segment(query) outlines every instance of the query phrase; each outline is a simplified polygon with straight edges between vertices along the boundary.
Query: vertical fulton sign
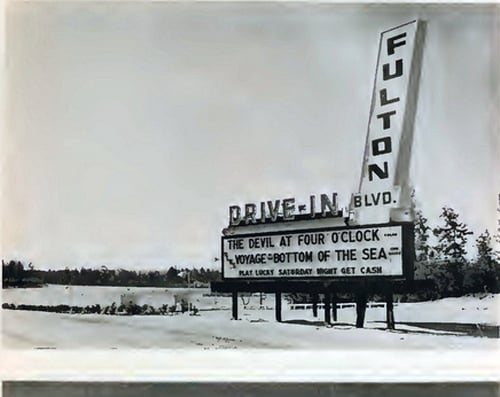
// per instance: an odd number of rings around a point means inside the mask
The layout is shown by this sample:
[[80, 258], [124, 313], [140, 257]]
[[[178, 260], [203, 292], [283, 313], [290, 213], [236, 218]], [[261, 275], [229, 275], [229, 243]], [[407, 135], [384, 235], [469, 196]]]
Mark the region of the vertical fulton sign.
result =
[[352, 196], [351, 209], [356, 224], [364, 224], [385, 223], [391, 221], [411, 220], [411, 212], [409, 174], [409, 166], [422, 53], [425, 24], [421, 21], [413, 21], [386, 31], [381, 34], [365, 149], [359, 189], [359, 193]]

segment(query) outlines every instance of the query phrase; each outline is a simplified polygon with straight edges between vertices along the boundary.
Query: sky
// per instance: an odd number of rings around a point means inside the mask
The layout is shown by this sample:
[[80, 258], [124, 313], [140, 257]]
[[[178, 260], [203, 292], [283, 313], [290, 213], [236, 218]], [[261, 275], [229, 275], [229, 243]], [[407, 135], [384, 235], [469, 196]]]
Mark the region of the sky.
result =
[[220, 266], [212, 260], [219, 256], [221, 230], [227, 225], [229, 205], [290, 197], [305, 201], [310, 194], [338, 193], [340, 206], [346, 205], [359, 182], [380, 32], [417, 18], [428, 21], [410, 171], [418, 206], [434, 227], [444, 205], [453, 207], [476, 235], [487, 229], [495, 231], [497, 196], [500, 190], [498, 118], [499, 96], [499, 11], [495, 6], [355, 5], [290, 3], [174, 3], [10, 2], [6, 9], [6, 116], [1, 137], [1, 258], [26, 260], [41, 268], [109, 265], [116, 268], [159, 269], [169, 266]]

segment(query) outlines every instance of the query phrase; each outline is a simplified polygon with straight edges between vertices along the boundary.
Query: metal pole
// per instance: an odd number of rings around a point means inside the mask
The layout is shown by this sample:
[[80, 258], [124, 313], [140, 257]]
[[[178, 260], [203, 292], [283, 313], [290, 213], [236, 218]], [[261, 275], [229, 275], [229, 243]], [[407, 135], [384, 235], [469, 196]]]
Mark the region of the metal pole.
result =
[[387, 329], [391, 330], [395, 329], [395, 323], [393, 307], [393, 296], [392, 287], [388, 285], [386, 293], [386, 315]]
[[318, 294], [313, 294], [312, 298], [313, 302], [312, 303], [313, 317], [315, 317], [315, 319], [318, 315]]
[[234, 291], [232, 293], [232, 319], [237, 320], [238, 318], [238, 292]]
[[364, 326], [364, 322], [366, 310], [367, 302], [367, 295], [363, 285], [357, 292], [356, 295], [356, 309], [357, 313], [356, 326], [358, 328], [363, 328]]
[[275, 295], [275, 313], [277, 323], [282, 321], [281, 304], [281, 293], [279, 292], [278, 291]]
[[332, 294], [332, 305], [333, 321], [337, 322], [338, 321], [337, 312], [337, 299], [336, 294]]
[[330, 325], [331, 323], [331, 295], [328, 291], [326, 294], [325, 292], [324, 304], [324, 308], [325, 324]]

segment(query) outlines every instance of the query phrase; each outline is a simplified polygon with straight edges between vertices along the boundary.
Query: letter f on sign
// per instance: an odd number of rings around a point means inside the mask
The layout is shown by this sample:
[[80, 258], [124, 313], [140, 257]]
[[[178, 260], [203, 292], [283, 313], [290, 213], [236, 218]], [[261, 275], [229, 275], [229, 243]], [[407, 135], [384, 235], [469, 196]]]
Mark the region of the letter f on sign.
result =
[[393, 55], [395, 52], [395, 48], [406, 44], [406, 40], [399, 41], [397, 41], [406, 37], [406, 32], [405, 32], [387, 39], [387, 47], [388, 55]]

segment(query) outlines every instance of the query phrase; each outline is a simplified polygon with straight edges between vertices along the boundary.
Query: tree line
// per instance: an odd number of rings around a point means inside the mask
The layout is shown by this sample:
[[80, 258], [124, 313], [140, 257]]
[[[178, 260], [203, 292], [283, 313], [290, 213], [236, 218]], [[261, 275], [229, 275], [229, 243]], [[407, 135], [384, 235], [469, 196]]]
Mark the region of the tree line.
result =
[[[439, 218], [441, 223], [432, 228], [429, 224], [428, 220], [421, 211], [416, 211], [415, 227], [416, 278], [425, 278], [433, 281], [435, 287], [428, 298], [435, 298], [455, 296], [461, 296], [469, 293], [488, 292], [495, 293], [500, 292], [500, 251], [495, 251], [492, 247], [492, 237], [487, 229], [475, 239], [475, 259], [468, 259], [467, 247], [468, 239], [473, 234], [465, 223], [461, 222], [458, 214], [453, 208], [443, 207]], [[496, 234], [494, 238], [500, 244], [500, 235]], [[435, 244], [430, 243], [433, 235]]]
[[[431, 226], [421, 210], [415, 212], [415, 278], [423, 278], [433, 281], [434, 288], [430, 291], [422, 291], [422, 299], [433, 299], [450, 296], [460, 296], [470, 293], [486, 292], [495, 293], [500, 292], [500, 251], [493, 250], [492, 245], [493, 238], [487, 229], [475, 239], [475, 259], [468, 259], [467, 244], [472, 233], [466, 224], [460, 221], [459, 214], [452, 208], [443, 206], [439, 225]], [[166, 287], [208, 286], [211, 281], [221, 280], [221, 271], [202, 268], [198, 269], [177, 268], [171, 265], [167, 271], [140, 271], [120, 269], [108, 269], [105, 265], [98, 269], [84, 268], [77, 269], [47, 270], [35, 269], [31, 263], [26, 267], [22, 262], [12, 260], [5, 263], [2, 259], [3, 277], [3, 287], [16, 286], [20, 287], [39, 286], [46, 284], [81, 285]], [[500, 244], [500, 234], [495, 234], [494, 239]], [[435, 244], [431, 242], [433, 236]]]
[[35, 269], [31, 263], [26, 266], [20, 261], [11, 260], [7, 262], [2, 260], [2, 272], [3, 287], [34, 287], [49, 284], [76, 285], [119, 286], [164, 287], [196, 287], [207, 286], [212, 281], [220, 280], [221, 276], [219, 270], [206, 269], [202, 267], [189, 269], [172, 266], [166, 271], [153, 270], [149, 271], [140, 271], [120, 269], [108, 269], [105, 265], [97, 269], [83, 267], [71, 269], [67, 267], [59, 270], [45, 270]]

